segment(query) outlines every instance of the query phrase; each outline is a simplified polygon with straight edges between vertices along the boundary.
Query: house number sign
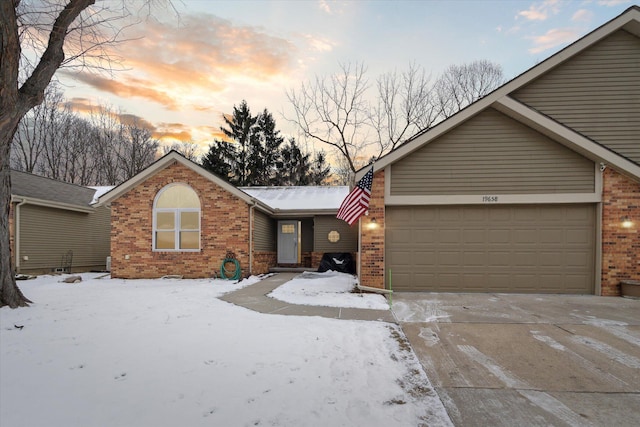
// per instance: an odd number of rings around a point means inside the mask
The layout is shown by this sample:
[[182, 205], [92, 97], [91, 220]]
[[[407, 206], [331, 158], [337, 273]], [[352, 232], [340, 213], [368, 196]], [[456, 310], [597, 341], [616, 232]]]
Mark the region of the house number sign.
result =
[[483, 196], [482, 198], [482, 202], [485, 203], [497, 203], [498, 201], [498, 196]]

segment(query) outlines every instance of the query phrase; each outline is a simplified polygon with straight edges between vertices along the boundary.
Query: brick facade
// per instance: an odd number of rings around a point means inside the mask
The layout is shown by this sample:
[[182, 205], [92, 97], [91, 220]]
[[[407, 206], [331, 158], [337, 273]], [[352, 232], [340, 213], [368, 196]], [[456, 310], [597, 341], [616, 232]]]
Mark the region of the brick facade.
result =
[[[111, 202], [111, 232], [112, 278], [155, 278], [167, 275], [181, 275], [187, 278], [213, 277], [220, 274], [221, 263], [228, 251], [233, 252], [240, 263], [243, 277], [249, 275], [249, 206], [242, 200], [179, 163], [173, 163]], [[158, 192], [167, 185], [172, 183], [185, 183], [195, 190], [201, 201], [201, 250], [196, 252], [165, 252], [152, 250], [153, 214], [153, 202]]]
[[[640, 280], [640, 183], [632, 180], [608, 167], [603, 174], [602, 245], [602, 257], [601, 296], [613, 296], [620, 295], [620, 281], [627, 279]], [[626, 218], [633, 222], [629, 228], [622, 227], [622, 221]]]
[[252, 264], [252, 274], [265, 274], [269, 272], [269, 269], [277, 264], [277, 253], [274, 251], [257, 251], [253, 253]]
[[[385, 213], [384, 196], [385, 180], [384, 171], [382, 170], [375, 173], [372, 187], [372, 191], [368, 216], [363, 216], [361, 220], [362, 222], [360, 272], [360, 285], [378, 288], [385, 288], [385, 262], [384, 258], [385, 250]], [[375, 219], [375, 226], [372, 228], [372, 220]]]

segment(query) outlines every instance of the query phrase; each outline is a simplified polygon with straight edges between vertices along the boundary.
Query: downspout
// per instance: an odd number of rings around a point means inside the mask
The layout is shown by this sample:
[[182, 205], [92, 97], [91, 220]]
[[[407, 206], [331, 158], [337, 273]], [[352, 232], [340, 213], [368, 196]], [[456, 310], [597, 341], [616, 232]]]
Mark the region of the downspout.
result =
[[256, 201], [254, 200], [252, 205], [249, 206], [249, 274], [252, 275], [253, 253], [253, 231], [254, 225], [253, 216], [255, 211]]
[[15, 266], [16, 272], [18, 272], [20, 265], [20, 207], [28, 202], [26, 198], [22, 198], [21, 202], [16, 205], [14, 211], [14, 238], [15, 260]]

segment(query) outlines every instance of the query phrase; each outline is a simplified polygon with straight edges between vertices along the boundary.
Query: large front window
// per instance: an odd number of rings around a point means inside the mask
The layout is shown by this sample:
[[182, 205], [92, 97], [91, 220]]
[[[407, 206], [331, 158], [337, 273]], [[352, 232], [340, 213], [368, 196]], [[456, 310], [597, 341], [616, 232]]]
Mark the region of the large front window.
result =
[[200, 201], [197, 194], [192, 188], [184, 184], [172, 184], [163, 188], [158, 194], [154, 203], [153, 216], [153, 249], [160, 251], [192, 251], [200, 249]]

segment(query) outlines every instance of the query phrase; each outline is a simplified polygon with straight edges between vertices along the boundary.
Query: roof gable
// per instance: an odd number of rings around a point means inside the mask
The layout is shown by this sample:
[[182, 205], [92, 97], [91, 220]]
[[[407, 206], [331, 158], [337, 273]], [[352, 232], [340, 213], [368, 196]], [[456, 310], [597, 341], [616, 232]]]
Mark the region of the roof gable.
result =
[[[623, 30], [640, 38], [640, 7], [632, 6], [620, 15], [518, 76], [454, 115], [433, 127], [415, 135], [406, 142], [374, 163], [374, 171], [380, 170], [407, 156], [424, 145], [431, 142], [488, 108], [492, 107], [528, 125], [550, 137], [558, 136], [556, 140], [592, 160], [609, 163], [634, 179], [640, 179], [640, 165], [608, 149], [578, 133], [532, 110], [512, 99], [510, 94], [530, 83], [539, 77], [617, 31]], [[360, 179], [369, 167], [359, 170], [355, 179]], [[554, 130], [540, 129], [546, 125]]]
[[142, 171], [133, 177], [117, 186], [100, 197], [96, 206], [101, 206], [119, 197], [135, 187], [142, 184], [149, 178], [173, 164], [178, 163], [191, 170], [242, 200], [248, 204], [252, 204], [258, 202], [246, 193], [195, 163], [187, 159], [176, 151], [172, 150]]

